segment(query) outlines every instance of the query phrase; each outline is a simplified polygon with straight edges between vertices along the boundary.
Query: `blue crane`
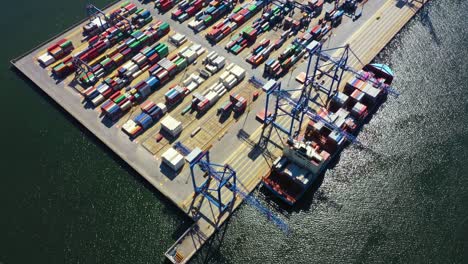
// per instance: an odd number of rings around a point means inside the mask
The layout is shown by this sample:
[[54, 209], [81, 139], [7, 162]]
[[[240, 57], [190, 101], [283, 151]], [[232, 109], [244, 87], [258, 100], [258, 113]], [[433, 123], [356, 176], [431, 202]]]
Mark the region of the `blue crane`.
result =
[[[237, 175], [235, 170], [228, 164], [217, 164], [210, 161], [209, 150], [205, 150], [189, 164], [190, 166], [192, 181], [196, 195], [200, 194], [207, 198], [209, 202], [213, 204], [218, 208], [220, 215], [223, 214], [234, 205], [235, 199], [237, 194], [249, 204], [255, 208], [269, 220], [279, 227], [284, 233], [289, 233], [289, 227], [281, 218], [277, 216], [269, 209], [263, 205], [254, 197], [247, 192], [239, 188], [237, 181]], [[195, 169], [198, 167], [207, 177], [199, 186], [196, 182], [196, 173]], [[174, 147], [181, 153], [191, 153], [190, 149], [182, 144], [181, 142], [177, 142]], [[224, 202], [222, 200], [222, 194], [227, 191], [232, 192], [232, 198]]]
[[[372, 79], [366, 79], [366, 81], [370, 82], [372, 84], [376, 87], [382, 89], [388, 93], [389, 94], [397, 98], [400, 94], [399, 92], [394, 89], [390, 86], [383, 83], [379, 82], [375, 79], [371, 78]], [[341, 67], [346, 71], [348, 71], [352, 73], [358, 77], [365, 80], [365, 76], [364, 77], [363, 72], [355, 69], [346, 64], [343, 65], [339, 65], [339, 67]], [[324, 52], [318, 52], [313, 55], [319, 56], [318, 57], [323, 60], [328, 61], [329, 61], [337, 65], [338, 65], [339, 61], [328, 54]], [[313, 77], [308, 78], [309, 79]]]
[[[306, 45], [297, 43], [308, 52], [309, 56], [304, 87], [297, 89], [281, 89], [281, 83], [279, 82], [267, 91], [267, 98], [265, 106], [265, 113], [271, 114], [267, 111], [269, 109], [271, 96], [275, 97], [274, 109], [270, 116], [265, 118], [265, 126], [271, 126], [276, 128], [285, 133], [290, 138], [294, 136], [294, 122], [298, 120], [300, 128], [306, 115], [313, 120], [322, 122], [326, 127], [342, 136], [347, 140], [353, 143], [358, 143], [355, 136], [338, 127], [333, 123], [317, 114], [309, 107], [309, 102], [315, 103], [315, 98], [311, 98], [313, 89], [320, 89], [327, 93], [328, 99], [338, 89], [343, 78], [344, 72], [349, 71], [359, 78], [368, 81], [374, 86], [384, 91], [397, 97], [400, 94], [387, 84], [380, 82], [376, 79], [372, 78], [365, 78], [362, 72], [354, 69], [347, 64], [350, 54], [355, 55], [348, 45], [341, 47], [324, 50], [322, 48], [322, 44], [316, 41], [313, 41]], [[275, 120], [281, 116], [289, 116], [289, 129], [285, 128]], [[326, 53], [334, 50], [338, 51], [342, 51], [338, 58], [334, 58]], [[299, 99], [293, 100], [291, 96], [291, 92], [301, 91]], [[324, 76], [329, 77], [330, 83], [323, 80], [320, 84], [317, 80], [322, 78], [318, 76]], [[264, 141], [270, 138], [271, 131], [267, 134], [262, 133], [262, 140]], [[328, 71], [321, 69], [330, 65]], [[290, 108], [284, 108], [285, 104]]]

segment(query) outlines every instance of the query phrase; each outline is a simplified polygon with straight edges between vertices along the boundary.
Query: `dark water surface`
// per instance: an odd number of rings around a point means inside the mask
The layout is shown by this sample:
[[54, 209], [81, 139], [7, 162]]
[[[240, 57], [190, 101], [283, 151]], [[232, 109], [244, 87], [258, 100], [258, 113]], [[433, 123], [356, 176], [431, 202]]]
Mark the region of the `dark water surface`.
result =
[[[402, 93], [398, 100], [390, 98], [358, 136], [365, 148], [350, 147], [344, 151], [337, 166], [326, 173], [323, 183], [315, 194], [311, 193], [299, 207], [287, 214], [288, 222], [294, 233], [286, 237], [250, 206], [242, 206], [227, 226], [223, 242], [211, 247], [212, 258], [208, 263], [468, 263], [468, 17], [468, 0], [441, 0], [434, 1], [407, 26], [377, 60], [390, 64], [396, 75], [394, 86]], [[72, 24], [85, 15], [84, 1], [35, 1], [17, 0], [5, 4], [1, 21], [3, 36], [0, 57], [2, 62], [0, 99], [2, 103], [0, 177], [0, 263], [158, 263], [164, 261], [162, 254], [191, 222], [158, 194], [136, 173], [129, 168], [34, 86], [9, 68], [9, 60]], [[208, 252], [208, 246], [195, 259], [195, 263], [203, 262]], [[100, 7], [110, 1], [93, 1]], [[263, 197], [262, 191], [254, 194]]]

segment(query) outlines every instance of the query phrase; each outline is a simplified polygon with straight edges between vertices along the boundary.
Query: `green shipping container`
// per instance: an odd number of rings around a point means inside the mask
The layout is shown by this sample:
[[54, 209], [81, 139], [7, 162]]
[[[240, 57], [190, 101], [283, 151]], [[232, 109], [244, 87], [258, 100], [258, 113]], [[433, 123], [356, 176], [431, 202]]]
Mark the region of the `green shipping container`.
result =
[[208, 24], [212, 21], [212, 17], [210, 14], [208, 17], [204, 19], [204, 23], [207, 24]]
[[146, 24], [152, 21], [153, 19], [153, 17], [151, 16], [148, 17], [144, 19], [146, 20], [144, 20], [145, 24]]
[[237, 6], [236, 9], [235, 7], [232, 13], [237, 13], [243, 8], [241, 6]]
[[127, 6], [130, 2], [131, 1], [126, 1], [120, 5], [122, 6], [120, 7], [124, 7]]
[[168, 55], [169, 51], [167, 46], [165, 44], [164, 47], [161, 48], [156, 51], [160, 57], [164, 57]]
[[155, 51], [157, 51], [162, 48], [163, 48], [164, 44], [160, 43], [157, 43], [155, 47], [154, 48]]
[[162, 23], [159, 27], [159, 31], [163, 31], [167, 30], [170, 26], [167, 22]]
[[179, 58], [175, 63], [177, 66], [178, 70], [181, 70], [187, 67], [187, 60], [184, 58]]
[[124, 95], [122, 95], [118, 97], [113, 101], [117, 104], [119, 103], [126, 98], [126, 96]]
[[138, 14], [142, 12], [143, 10], [144, 12], [144, 8], [141, 8], [139, 9], [134, 13]]
[[61, 48], [64, 49], [68, 47], [72, 46], [72, 42], [69, 40], [65, 42], [60, 45]]
[[189, 106], [185, 107], [181, 113], [183, 115], [189, 111], [191, 110], [191, 105], [187, 105]]
[[150, 47], [146, 47], [142, 49], [141, 52], [141, 53], [145, 55], [150, 51], [151, 51], [151, 48]]
[[249, 6], [248, 9], [249, 11], [254, 12], [256, 10], [257, 6], [254, 4], [253, 4]]
[[132, 37], [136, 38], [137, 34], [138, 34], [142, 31], [138, 30], [136, 30], [132, 32], [131, 35]]
[[60, 64], [56, 65], [53, 69], [54, 71], [58, 71], [62, 69], [61, 68], [65, 67], [65, 65], [62, 61]]
[[149, 38], [150, 37], [146, 35], [142, 38], [141, 38], [139, 42], [141, 43], [145, 43]]
[[111, 59], [107, 58], [100, 62], [100, 64], [104, 67], [106, 67], [110, 62], [110, 60]]

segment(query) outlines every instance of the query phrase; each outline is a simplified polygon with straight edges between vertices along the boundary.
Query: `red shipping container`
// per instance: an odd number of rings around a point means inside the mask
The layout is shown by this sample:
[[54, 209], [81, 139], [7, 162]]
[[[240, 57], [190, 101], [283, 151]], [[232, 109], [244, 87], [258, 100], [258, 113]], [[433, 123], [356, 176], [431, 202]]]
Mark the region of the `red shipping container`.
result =
[[88, 43], [91, 45], [97, 41], [98, 41], [99, 37], [97, 34], [96, 36], [94, 36], [88, 40]]
[[113, 90], [111, 89], [107, 89], [102, 95], [107, 98], [108, 97], [110, 96]]
[[154, 54], [147, 59], [149, 60], [151, 64], [153, 64], [159, 61], [159, 55], [156, 53]]
[[[110, 97], [110, 100], [114, 101], [115, 99], [121, 95], [120, 91], [118, 91], [114, 92]], [[111, 88], [110, 90], [112, 90]]]
[[118, 105], [120, 107], [128, 101], [130, 100], [127, 98], [123, 99], [120, 103], [119, 101]]
[[49, 52], [55, 49], [59, 46], [58, 44], [54, 44], [50, 46], [47, 50]]
[[68, 40], [64, 38], [64, 39], [59, 40], [56, 44], [59, 46], [67, 41]]

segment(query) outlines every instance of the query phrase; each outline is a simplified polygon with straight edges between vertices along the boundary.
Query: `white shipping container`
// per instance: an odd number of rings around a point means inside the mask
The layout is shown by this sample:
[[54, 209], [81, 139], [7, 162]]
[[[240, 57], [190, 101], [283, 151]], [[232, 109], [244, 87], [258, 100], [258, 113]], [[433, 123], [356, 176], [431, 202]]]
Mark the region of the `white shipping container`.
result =
[[216, 85], [216, 87], [212, 90], [216, 92], [217, 92], [223, 89], [224, 88], [225, 88], [223, 84], [224, 83], [218, 83], [218, 85]]
[[120, 107], [122, 111], [126, 111], [131, 108], [131, 104], [132, 104], [130, 100], [127, 101]]
[[195, 82], [191, 82], [190, 84], [185, 87], [191, 92], [197, 88], [198, 88], [198, 84]]
[[233, 32], [238, 26], [238, 24], [237, 23], [233, 21], [234, 22], [232, 22], [227, 26], [232, 29]]
[[217, 66], [218, 69], [222, 68], [223, 67], [224, 67], [226, 59], [224, 59], [226, 58], [222, 56], [218, 56], [213, 62], [213, 64]]
[[215, 91], [210, 91], [206, 96], [206, 100], [207, 98], [210, 102], [210, 104], [214, 104], [219, 98], [219, 97], [218, 93], [214, 92]]
[[188, 24], [189, 27], [195, 30], [196, 30], [198, 26], [203, 22], [198, 20], [192, 19], [194, 20], [191, 20]]
[[202, 48], [203, 47], [199, 44], [192, 44], [194, 45], [190, 46], [190, 49], [195, 52], [196, 52]]
[[187, 59], [188, 63], [192, 63], [197, 57], [196, 51], [195, 53], [193, 50], [189, 49], [187, 50], [183, 53], [182, 52], [181, 56]]
[[206, 27], [207, 26], [203, 23], [200, 23], [199, 25], [194, 28], [197, 32], [204, 30]]
[[128, 74], [132, 74], [138, 70], [139, 69], [137, 64], [132, 63], [132, 65], [128, 69], [126, 73]]
[[129, 69], [133, 66], [131, 65], [133, 65], [135, 64], [131, 61], [129, 61], [125, 63], [122, 67], [128, 70]]
[[233, 63], [231, 63], [227, 66], [226, 70], [229, 71], [236, 65]]
[[188, 86], [193, 80], [192, 76], [190, 76], [182, 82], [184, 86]]
[[206, 80], [197, 75], [195, 75], [193, 79], [194, 79], [194, 80], [197, 84], [201, 84]]
[[220, 76], [219, 79], [221, 82], [225, 80], [230, 74], [228, 71], [224, 71]]
[[179, 51], [179, 55], [180, 55], [186, 52], [189, 48], [190, 47], [184, 47]]
[[230, 90], [231, 89], [235, 86], [237, 80], [236, 79], [233, 75], [229, 75], [223, 82], [224, 86]]
[[130, 118], [127, 122], [122, 125], [122, 129], [127, 132], [129, 132], [134, 128], [135, 128], [137, 124], [131, 119]]
[[202, 49], [197, 50], [197, 52], [196, 52], [198, 57], [202, 55], [206, 50], [205, 48], [200, 48]]
[[235, 79], [227, 83], [226, 87], [229, 89], [232, 89], [235, 85], [236, 87], [237, 81], [237, 79]]
[[156, 105], [162, 110], [163, 114], [167, 112], [167, 106], [163, 103], [157, 103]]
[[98, 95], [94, 98], [92, 99], [92, 103], [95, 107], [101, 104], [105, 99], [106, 98], [102, 95], [100, 94]]
[[55, 58], [49, 54], [48, 53], [44, 53], [46, 54], [41, 55], [38, 59], [39, 62], [46, 67], [53, 63], [54, 61], [55, 63]]
[[161, 122], [161, 125], [163, 129], [171, 135], [173, 136], [177, 136], [182, 130], [182, 123], [179, 121], [170, 116], [166, 116]]
[[176, 171], [180, 169], [184, 164], [185, 162], [183, 156], [177, 152], [174, 148], [170, 148], [165, 152], [163, 153], [161, 157], [163, 162], [173, 170]]
[[95, 77], [98, 78], [99, 78], [103, 77], [105, 73], [103, 68], [99, 69], [96, 73], [95, 71]]
[[225, 88], [221, 90], [218, 92], [219, 97], [222, 97], [227, 91], [227, 89]]
[[138, 77], [142, 72], [143, 71], [140, 70], [136, 71], [136, 72], [132, 74], [132, 78], [134, 79]]
[[218, 70], [219, 69], [215, 66], [211, 65], [207, 65], [206, 68], [209, 72], [213, 74], [217, 72]]
[[210, 52], [207, 56], [207, 61], [210, 63], [218, 56], [216, 52], [214, 51]]
[[235, 65], [230, 71], [231, 73], [235, 75], [235, 76], [239, 81], [243, 79], [245, 76], [246, 71], [241, 67], [237, 65]]

